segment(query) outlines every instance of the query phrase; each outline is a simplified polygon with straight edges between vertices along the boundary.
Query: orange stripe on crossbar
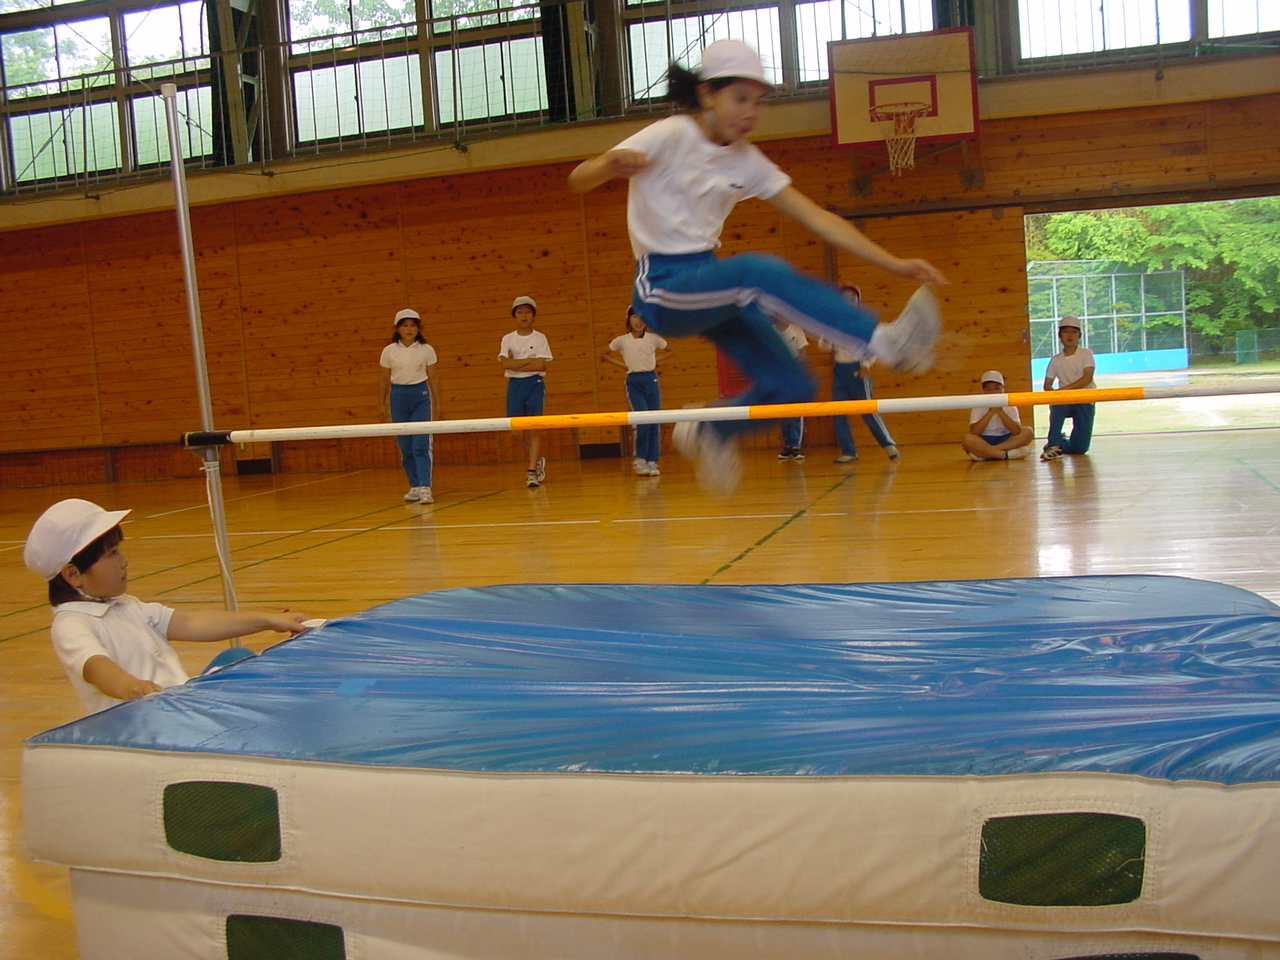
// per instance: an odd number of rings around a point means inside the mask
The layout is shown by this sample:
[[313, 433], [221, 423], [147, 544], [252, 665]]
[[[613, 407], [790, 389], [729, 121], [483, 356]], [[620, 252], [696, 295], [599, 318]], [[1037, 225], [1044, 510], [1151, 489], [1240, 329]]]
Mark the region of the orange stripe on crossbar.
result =
[[510, 418], [510, 430], [553, 429], [579, 427], [595, 427], [625, 425], [628, 423], [628, 412], [604, 412], [594, 413]]

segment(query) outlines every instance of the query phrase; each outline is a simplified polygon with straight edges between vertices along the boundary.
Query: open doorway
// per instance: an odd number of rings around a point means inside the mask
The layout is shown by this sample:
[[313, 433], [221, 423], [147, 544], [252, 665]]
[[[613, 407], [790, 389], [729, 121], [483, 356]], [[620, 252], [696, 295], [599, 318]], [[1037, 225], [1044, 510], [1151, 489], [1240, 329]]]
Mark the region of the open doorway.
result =
[[[1041, 388], [1048, 359], [1057, 351], [1057, 320], [1066, 314], [1080, 317], [1084, 346], [1095, 352], [1098, 386], [1237, 382], [1242, 379], [1280, 377], [1280, 196], [1093, 211], [1026, 215], [1028, 296], [1034, 389]], [[1095, 435], [1280, 426], [1280, 394], [1101, 404], [1098, 408]], [[1047, 406], [1034, 407], [1036, 436], [1047, 433]]]

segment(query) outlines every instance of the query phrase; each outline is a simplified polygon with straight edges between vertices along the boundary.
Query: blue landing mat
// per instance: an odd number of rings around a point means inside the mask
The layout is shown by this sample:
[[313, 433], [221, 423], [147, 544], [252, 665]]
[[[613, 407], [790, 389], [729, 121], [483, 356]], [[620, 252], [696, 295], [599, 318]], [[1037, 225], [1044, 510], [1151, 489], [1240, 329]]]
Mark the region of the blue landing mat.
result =
[[517, 585], [440, 591], [396, 601], [312, 630], [217, 673], [39, 735], [30, 744], [66, 743], [354, 764], [478, 771], [741, 775], [994, 775], [1086, 771], [1236, 783], [1280, 780], [1280, 608], [1247, 591], [1214, 583], [1169, 577], [1126, 576], [872, 584], [747, 586]]

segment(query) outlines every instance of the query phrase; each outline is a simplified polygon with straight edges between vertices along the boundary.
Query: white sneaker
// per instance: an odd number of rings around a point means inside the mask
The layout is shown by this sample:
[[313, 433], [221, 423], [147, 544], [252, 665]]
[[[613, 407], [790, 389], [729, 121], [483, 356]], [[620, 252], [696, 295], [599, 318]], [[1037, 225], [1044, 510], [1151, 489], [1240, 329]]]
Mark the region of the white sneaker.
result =
[[659, 476], [661, 473], [658, 463], [653, 461], [647, 461], [647, 476]]
[[418, 489], [419, 495], [418, 502], [425, 504], [430, 504], [434, 503], [434, 499], [431, 487], [420, 487]]
[[937, 300], [928, 286], [922, 286], [910, 298], [898, 318], [891, 323], [878, 325], [868, 346], [872, 353], [895, 369], [914, 374], [924, 373], [934, 364], [934, 349], [941, 332], [941, 313]]
[[650, 475], [648, 462], [638, 457], [633, 459], [632, 465], [634, 473], [639, 476], [646, 476]]
[[420, 501], [420, 488], [416, 487], [411, 487], [405, 494], [403, 498], [404, 502], [409, 503], [415, 503]]
[[698, 482], [706, 492], [721, 496], [732, 493], [741, 478], [741, 459], [737, 444], [733, 439], [725, 437], [712, 428], [711, 424], [685, 421], [677, 424], [673, 433], [673, 440], [680, 453], [687, 459], [696, 461]]
[[539, 457], [534, 468], [534, 473], [539, 484], [545, 480], [546, 472], [545, 473], [546, 461], [545, 457]]
[[1020, 447], [1006, 451], [1006, 459], [1020, 459], [1030, 457], [1034, 451], [1031, 443]]

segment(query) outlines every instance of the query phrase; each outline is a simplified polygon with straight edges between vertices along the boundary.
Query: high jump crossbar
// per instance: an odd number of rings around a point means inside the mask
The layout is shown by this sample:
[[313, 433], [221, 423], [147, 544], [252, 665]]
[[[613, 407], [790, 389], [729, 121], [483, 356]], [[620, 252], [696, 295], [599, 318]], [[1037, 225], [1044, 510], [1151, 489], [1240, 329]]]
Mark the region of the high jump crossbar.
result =
[[752, 420], [953, 410], [977, 407], [1052, 405], [1280, 393], [1280, 379], [1259, 379], [1232, 384], [1208, 386], [1155, 386], [1058, 391], [811, 402], [792, 404], [694, 408], [553, 415], [525, 417], [341, 425], [308, 427], [186, 432], [180, 442], [191, 448], [233, 444], [297, 440], [436, 434], [520, 431], [707, 421]]

